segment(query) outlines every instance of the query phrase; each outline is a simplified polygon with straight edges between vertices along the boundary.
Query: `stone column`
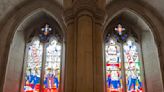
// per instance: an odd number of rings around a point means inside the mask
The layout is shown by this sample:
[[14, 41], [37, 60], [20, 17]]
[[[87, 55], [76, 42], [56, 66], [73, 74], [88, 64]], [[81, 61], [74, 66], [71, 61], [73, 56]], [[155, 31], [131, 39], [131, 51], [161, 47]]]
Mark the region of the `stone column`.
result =
[[[71, 15], [69, 10], [66, 10], [64, 16], [65, 14], [65, 21], [67, 25], [66, 38], [66, 47], [65, 45], [66, 49], [65, 47], [66, 51], [65, 64], [65, 72], [64, 87], [64, 92], [75, 92], [76, 84], [75, 86], [76, 76], [76, 37], [75, 22], [74, 18], [72, 18], [72, 13]], [[71, 16], [69, 16], [70, 14]]]
[[[72, 8], [66, 9], [64, 13], [65, 19], [67, 26], [67, 34], [66, 45], [67, 43], [66, 50], [66, 66], [67, 64], [66, 70], [65, 77], [66, 75], [65, 84], [65, 91], [68, 92], [101, 92], [103, 89], [103, 71], [101, 68], [103, 67], [102, 62], [102, 52], [101, 47], [102, 43], [101, 42], [102, 38], [101, 37], [102, 33], [101, 28], [104, 16], [104, 12], [95, 4], [97, 4], [95, 0], [76, 0], [78, 1], [73, 3]], [[101, 69], [101, 70], [96, 71], [98, 70], [96, 69]]]
[[95, 46], [93, 46], [94, 50], [94, 92], [105, 92], [105, 82], [104, 84], [105, 80], [105, 76], [103, 71], [106, 71], [104, 70], [103, 70], [105, 65], [104, 66], [103, 57], [103, 53], [104, 55], [103, 50], [103, 34], [102, 25], [98, 24], [95, 24], [95, 30], [93, 39], [94, 41], [93, 45]]
[[91, 17], [87, 15], [83, 15], [83, 16], [78, 17], [77, 22], [77, 67], [76, 65], [77, 69], [77, 90], [75, 91], [80, 92], [93, 92], [93, 47], [92, 49], [93, 45], [93, 31], [92, 33], [93, 29], [93, 22], [92, 17]]

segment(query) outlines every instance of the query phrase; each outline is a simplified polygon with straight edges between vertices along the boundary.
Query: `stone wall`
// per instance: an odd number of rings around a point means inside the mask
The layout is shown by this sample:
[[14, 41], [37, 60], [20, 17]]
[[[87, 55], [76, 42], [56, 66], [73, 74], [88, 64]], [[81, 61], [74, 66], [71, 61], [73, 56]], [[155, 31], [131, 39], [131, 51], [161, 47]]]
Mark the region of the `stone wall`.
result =
[[159, 57], [158, 53], [157, 48], [156, 46], [153, 38], [151, 32], [150, 33], [148, 29], [146, 32], [145, 30], [142, 34], [142, 51], [145, 72], [144, 71], [145, 75], [145, 81], [146, 85], [145, 85], [147, 89], [145, 90], [148, 92], [163, 92], [162, 83], [161, 73], [159, 72], [161, 72], [159, 64], [159, 60], [158, 55]]
[[[161, 16], [163, 17], [162, 19], [164, 19], [164, 6], [163, 5], [164, 5], [164, 0], [140, 0], [141, 1], [145, 2], [145, 4], [142, 4], [146, 6], [147, 4], [151, 5], [153, 9], [154, 8], [158, 13], [161, 14]], [[106, 0], [106, 3], [109, 3], [113, 1], [119, 1], [119, 0]], [[136, 1], [139, 1], [139, 0], [136, 0]], [[134, 0], [135, 1], [135, 0]]]
[[0, 0], [0, 19], [1, 19], [11, 10], [17, 5], [25, 0]]
[[157, 10], [158, 14], [159, 12], [163, 18], [161, 19], [164, 19], [164, 5], [163, 7], [164, 3], [164, 0], [142, 0], [144, 1], [150, 5], [156, 10]]
[[[0, 20], [10, 11], [22, 2], [24, 1], [28, 1], [26, 0], [0, 0]], [[157, 10], [158, 13], [161, 14], [161, 15], [163, 18], [160, 19], [164, 19], [164, 5], [163, 7], [164, 1], [164, 0], [154, 0], [156, 1], [152, 0], [141, 0], [147, 3], [152, 6], [155, 10]], [[64, 0], [66, 1], [60, 0], [55, 0], [61, 4], [59, 5], [63, 5], [63, 3], [66, 5], [70, 4], [69, 5], [70, 8], [71, 3], [68, 3], [73, 1], [69, 0]], [[102, 1], [103, 0], [98, 0], [98, 2], [104, 4]], [[106, 2], [115, 1], [113, 0], [106, 0]]]
[[[0, 0], [0, 20], [9, 12], [12, 10], [14, 9], [12, 8], [14, 8], [20, 4], [21, 3], [25, 1], [29, 1], [27, 0]], [[53, 0], [56, 1], [62, 6], [63, 4], [63, 0]], [[39, 3], [38, 2], [38, 4], [39, 4]]]
[[20, 67], [23, 65], [25, 45], [23, 34], [23, 31], [19, 31], [15, 36], [11, 44], [9, 57], [8, 61], [10, 61], [6, 64], [8, 65], [7, 67], [6, 74], [5, 83], [4, 87], [3, 92], [18, 92], [20, 90], [20, 86], [19, 86], [21, 82], [20, 82], [21, 80], [19, 79], [23, 79], [21, 77], [22, 69], [24, 68]]

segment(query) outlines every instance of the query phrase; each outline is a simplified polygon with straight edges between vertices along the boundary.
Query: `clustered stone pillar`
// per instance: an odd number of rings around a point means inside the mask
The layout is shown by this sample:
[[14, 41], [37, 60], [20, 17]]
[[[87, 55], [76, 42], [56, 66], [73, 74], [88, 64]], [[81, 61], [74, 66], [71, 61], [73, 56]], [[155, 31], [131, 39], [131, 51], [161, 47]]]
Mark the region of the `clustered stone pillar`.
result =
[[66, 56], [65, 61], [66, 59], [65, 64], [66, 65], [68, 66], [65, 66], [65, 76], [68, 76], [66, 77], [65, 77], [64, 81], [65, 83], [65, 87], [64, 85], [65, 92], [76, 92], [74, 91], [75, 89], [75, 84], [74, 86], [75, 82], [74, 84], [76, 78], [75, 77], [76, 68], [75, 67], [75, 58], [76, 54], [75, 56], [76, 52], [75, 53], [76, 49], [76, 42], [75, 38], [76, 39], [75, 35], [76, 33], [74, 29], [75, 29], [74, 26], [75, 22], [74, 24], [73, 20], [69, 20], [70, 23], [67, 25], [66, 38], [66, 54], [65, 54]]
[[96, 22], [95, 26], [95, 30], [93, 39], [94, 43], [93, 45], [94, 53], [94, 92], [106, 92], [104, 91], [105, 87], [104, 79], [103, 76], [104, 78], [104, 73], [101, 71], [105, 71], [102, 69], [104, 69], [103, 60], [103, 47], [102, 47], [104, 42], [103, 35], [104, 31], [103, 33], [102, 25], [101, 24], [97, 24]]
[[95, 5], [97, 4], [88, 0], [82, 0], [76, 3], [76, 1], [72, 7], [72, 8], [67, 9], [64, 11], [64, 15], [67, 26], [66, 39], [66, 62], [67, 68], [66, 66], [65, 76], [67, 76], [65, 79], [65, 86], [64, 88], [65, 92], [99, 92], [105, 89], [103, 87], [103, 83], [104, 85], [103, 78], [103, 74], [102, 51], [102, 35], [103, 31], [101, 31], [102, 29], [102, 25], [104, 16], [104, 12]]
[[77, 69], [77, 73], [76, 73], [77, 78], [76, 82], [77, 80], [77, 92], [93, 92], [93, 48], [92, 50], [93, 44], [93, 39], [92, 41], [93, 35], [93, 24], [92, 24], [93, 22], [91, 17], [86, 15], [82, 16], [81, 16], [76, 20], [78, 21], [77, 28], [77, 66], [76, 64]]

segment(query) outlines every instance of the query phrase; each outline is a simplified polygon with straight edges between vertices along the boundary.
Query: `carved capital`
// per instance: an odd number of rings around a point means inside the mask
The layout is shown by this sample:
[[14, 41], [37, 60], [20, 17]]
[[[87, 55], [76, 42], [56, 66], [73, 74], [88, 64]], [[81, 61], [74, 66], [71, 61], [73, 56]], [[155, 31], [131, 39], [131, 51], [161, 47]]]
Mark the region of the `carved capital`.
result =
[[78, 0], [74, 2], [72, 6], [72, 8], [68, 9], [67, 8], [64, 12], [64, 18], [67, 24], [71, 22], [73, 21], [71, 20], [75, 20], [73, 19], [79, 16], [86, 15], [92, 16], [96, 23], [101, 24], [103, 23], [105, 14], [105, 11], [101, 10], [103, 9], [98, 8], [98, 7], [95, 0]]

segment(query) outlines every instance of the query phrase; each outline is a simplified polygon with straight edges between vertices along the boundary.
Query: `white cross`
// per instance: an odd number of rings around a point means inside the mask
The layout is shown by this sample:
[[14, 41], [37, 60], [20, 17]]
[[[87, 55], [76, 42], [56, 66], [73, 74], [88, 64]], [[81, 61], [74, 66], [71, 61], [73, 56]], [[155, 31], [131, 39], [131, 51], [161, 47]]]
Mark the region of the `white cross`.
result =
[[44, 28], [40, 29], [44, 32], [44, 35], [48, 35], [48, 34], [52, 29], [52, 27], [51, 29], [47, 23]]
[[126, 30], [124, 29], [126, 28], [123, 28], [121, 24], [120, 25], [119, 23], [117, 28], [115, 28], [115, 32], [116, 31], [120, 34], [118, 35], [122, 35], [122, 31]]

